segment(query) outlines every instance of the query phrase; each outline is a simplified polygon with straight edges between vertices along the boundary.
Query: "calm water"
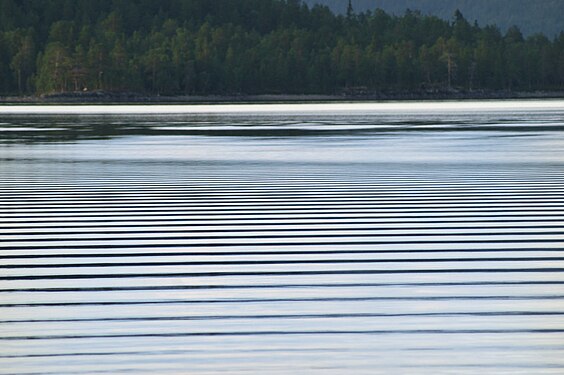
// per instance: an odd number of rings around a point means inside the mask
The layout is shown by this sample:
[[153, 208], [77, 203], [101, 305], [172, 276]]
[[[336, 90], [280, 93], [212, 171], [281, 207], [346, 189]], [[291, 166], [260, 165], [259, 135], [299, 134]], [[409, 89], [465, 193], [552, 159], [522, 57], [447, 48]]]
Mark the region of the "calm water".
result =
[[564, 101], [478, 102], [280, 105], [0, 107], [0, 370], [1, 374], [190, 373], [317, 373], [321, 374], [426, 373], [564, 373]]

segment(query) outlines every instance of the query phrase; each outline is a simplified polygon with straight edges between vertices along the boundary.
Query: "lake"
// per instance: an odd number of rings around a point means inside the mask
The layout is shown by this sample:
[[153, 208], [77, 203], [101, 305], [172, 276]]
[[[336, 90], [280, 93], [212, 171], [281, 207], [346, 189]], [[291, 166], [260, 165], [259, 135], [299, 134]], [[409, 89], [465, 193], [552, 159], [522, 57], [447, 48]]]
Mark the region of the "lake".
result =
[[529, 101], [500, 101], [282, 104], [91, 106], [0, 106], [0, 374], [195, 373], [325, 374], [424, 373], [564, 373], [564, 100]]

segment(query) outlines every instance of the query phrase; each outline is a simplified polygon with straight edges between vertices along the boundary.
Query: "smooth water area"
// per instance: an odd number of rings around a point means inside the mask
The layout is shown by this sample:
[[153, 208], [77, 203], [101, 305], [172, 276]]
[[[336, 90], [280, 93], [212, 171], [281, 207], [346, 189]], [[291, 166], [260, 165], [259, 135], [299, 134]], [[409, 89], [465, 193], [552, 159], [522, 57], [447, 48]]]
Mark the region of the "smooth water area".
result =
[[317, 373], [321, 374], [428, 373], [563, 373], [564, 366], [564, 100], [519, 101], [130, 106], [0, 106], [0, 370], [1, 374], [194, 373]]

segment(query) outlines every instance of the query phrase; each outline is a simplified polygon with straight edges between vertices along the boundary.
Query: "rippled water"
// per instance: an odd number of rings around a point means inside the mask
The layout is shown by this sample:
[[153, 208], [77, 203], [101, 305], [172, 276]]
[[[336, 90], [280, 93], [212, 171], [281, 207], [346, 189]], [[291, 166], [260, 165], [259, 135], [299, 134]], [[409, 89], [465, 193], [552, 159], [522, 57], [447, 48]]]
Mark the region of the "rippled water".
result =
[[0, 107], [0, 374], [120, 373], [476, 373], [563, 373], [564, 361], [564, 101], [477, 102], [281, 105]]

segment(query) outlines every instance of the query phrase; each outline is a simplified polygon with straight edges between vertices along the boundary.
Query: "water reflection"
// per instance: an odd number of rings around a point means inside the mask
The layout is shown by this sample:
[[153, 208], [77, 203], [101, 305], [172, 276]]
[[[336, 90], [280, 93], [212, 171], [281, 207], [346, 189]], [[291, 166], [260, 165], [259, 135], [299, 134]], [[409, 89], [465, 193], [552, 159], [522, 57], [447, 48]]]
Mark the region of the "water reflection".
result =
[[378, 112], [354, 111], [349, 115], [329, 111], [321, 114], [293, 114], [288, 116], [256, 114], [195, 115], [191, 114], [137, 116], [133, 115], [117, 116], [4, 115], [0, 117], [2, 123], [0, 157], [5, 159], [18, 158], [32, 159], [41, 158], [65, 160], [116, 160], [218, 162], [326, 162], [338, 163], [401, 162], [439, 163], [444, 162], [521, 162], [526, 154], [526, 162], [560, 162], [564, 160], [564, 127], [561, 120], [562, 116], [552, 111], [525, 113], [459, 113], [442, 116], [432, 113], [418, 113], [396, 116]]
[[0, 106], [0, 142], [61, 142], [88, 139], [104, 139], [127, 136], [155, 136], [160, 135], [183, 136], [258, 137], [356, 136], [369, 137], [388, 133], [473, 131], [471, 132], [559, 132], [563, 130], [562, 113], [564, 101], [508, 101], [504, 102], [458, 102], [344, 104], [280, 105], [247, 105], [231, 106], [221, 105], [199, 106], [26, 106]]
[[0, 360], [9, 373], [157, 373], [280, 372], [361, 373], [462, 372], [563, 372], [564, 297], [564, 108], [559, 101], [539, 102], [443, 103], [395, 103], [378, 105], [258, 106], [188, 108], [135, 107], [118, 116], [119, 107], [51, 107], [24, 114], [0, 106], [0, 273]]

